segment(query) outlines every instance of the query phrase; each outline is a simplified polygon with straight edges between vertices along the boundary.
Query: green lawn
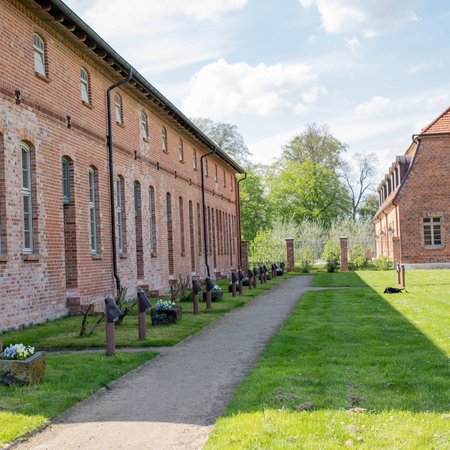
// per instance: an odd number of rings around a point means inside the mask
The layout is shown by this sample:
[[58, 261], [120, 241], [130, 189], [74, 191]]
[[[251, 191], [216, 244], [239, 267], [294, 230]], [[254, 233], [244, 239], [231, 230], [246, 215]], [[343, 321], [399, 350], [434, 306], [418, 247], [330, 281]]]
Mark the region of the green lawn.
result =
[[146, 351], [141, 352], [119, 353], [112, 357], [107, 357], [102, 353], [98, 352], [88, 353], [62, 353], [46, 355], [47, 363], [46, 372], [42, 384], [31, 386], [5, 386], [0, 384], [0, 447], [5, 444], [34, 429], [46, 424], [52, 418], [74, 404], [90, 395], [113, 380], [118, 378], [146, 361], [155, 357], [157, 353]]
[[[227, 291], [228, 280], [218, 281], [224, 290], [224, 296], [220, 301], [214, 302], [212, 310], [206, 310], [205, 303], [201, 301], [201, 313], [197, 315], [192, 314], [192, 304], [188, 302], [182, 302], [183, 315], [182, 320], [175, 324], [162, 326], [152, 326], [149, 314], [147, 318], [147, 338], [144, 342], [138, 340], [137, 316], [136, 311], [126, 317], [122, 325], [116, 327], [116, 346], [169, 346], [174, 345], [207, 325], [213, 322], [226, 313], [236, 308], [244, 305], [263, 292], [280, 283], [286, 276], [276, 278], [263, 285], [259, 283], [256, 289], [249, 290], [246, 286], [242, 296], [233, 297]], [[81, 317], [67, 317], [40, 325], [6, 333], [1, 336], [5, 346], [14, 343], [20, 342], [24, 344], [34, 346], [38, 349], [66, 349], [97, 347], [105, 346], [105, 330], [103, 322], [92, 336], [80, 338], [79, 333], [81, 322]], [[90, 322], [94, 323], [97, 318], [89, 318]], [[153, 305], [156, 300], [152, 299]]]
[[343, 286], [350, 285], [355, 288], [307, 292], [284, 326], [268, 345], [255, 367], [239, 387], [233, 399], [218, 421], [207, 444], [207, 449], [287, 449], [291, 448], [330, 449], [352, 446], [364, 449], [449, 449], [449, 374], [448, 365], [450, 317], [450, 270], [407, 271], [407, 293], [388, 295], [382, 294], [384, 287], [397, 284], [395, 271], [319, 274], [315, 284]]

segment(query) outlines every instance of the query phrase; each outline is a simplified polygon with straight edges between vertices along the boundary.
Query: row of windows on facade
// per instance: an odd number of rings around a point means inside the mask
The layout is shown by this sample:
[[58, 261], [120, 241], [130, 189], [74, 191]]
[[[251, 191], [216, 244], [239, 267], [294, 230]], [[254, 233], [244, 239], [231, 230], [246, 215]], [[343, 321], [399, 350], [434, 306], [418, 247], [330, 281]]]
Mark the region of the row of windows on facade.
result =
[[401, 182], [401, 165], [397, 164], [395, 168], [386, 179], [384, 183], [380, 186], [379, 191], [379, 206], [386, 200], [390, 193], [395, 191]]
[[[43, 39], [39, 35], [35, 33], [33, 37], [35, 72], [46, 77], [45, 52], [45, 47]], [[82, 102], [86, 104], [91, 104], [90, 85], [88, 72], [84, 68], [80, 68], [80, 93]], [[123, 124], [123, 115], [122, 98], [117, 92], [114, 96], [114, 114], [116, 123]], [[141, 111], [140, 118], [140, 128], [143, 139], [149, 140], [149, 134], [148, 117], [145, 111]], [[166, 127], [161, 127], [161, 132], [162, 150], [167, 154], [169, 150], [168, 141], [168, 136]], [[184, 162], [184, 146], [182, 138], [179, 138], [178, 147], [178, 153], [180, 162]], [[198, 169], [197, 160], [197, 152], [194, 148], [192, 161], [194, 170]], [[223, 169], [223, 186], [227, 187], [226, 173]], [[218, 168], [216, 163], [215, 168], [215, 182], [218, 182]], [[230, 186], [232, 192], [233, 190], [233, 176], [230, 174]], [[205, 175], [208, 176], [208, 163], [205, 159]]]
[[[423, 229], [423, 242], [424, 246], [428, 247], [437, 246], [442, 246], [442, 217], [428, 217], [423, 219], [422, 223]], [[380, 232], [380, 235], [376, 235], [376, 239], [386, 237], [388, 233], [394, 235], [395, 229], [391, 224], [387, 229], [387, 233], [383, 228]]]

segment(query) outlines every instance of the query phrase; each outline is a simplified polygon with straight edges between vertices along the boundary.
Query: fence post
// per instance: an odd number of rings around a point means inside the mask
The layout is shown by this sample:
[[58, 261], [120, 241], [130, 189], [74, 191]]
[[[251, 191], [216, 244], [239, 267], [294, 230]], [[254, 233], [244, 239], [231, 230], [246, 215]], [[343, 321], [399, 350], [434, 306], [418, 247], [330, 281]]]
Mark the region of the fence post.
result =
[[341, 267], [341, 271], [348, 271], [348, 238], [344, 236], [340, 238], [340, 253]]

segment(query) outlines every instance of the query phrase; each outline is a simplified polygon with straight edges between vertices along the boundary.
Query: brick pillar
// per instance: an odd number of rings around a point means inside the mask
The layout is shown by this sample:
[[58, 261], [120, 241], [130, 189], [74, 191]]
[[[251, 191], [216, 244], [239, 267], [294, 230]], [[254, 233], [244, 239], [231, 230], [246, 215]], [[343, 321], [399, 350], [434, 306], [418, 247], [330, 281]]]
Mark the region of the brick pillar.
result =
[[294, 252], [294, 239], [286, 239], [287, 260], [287, 269], [289, 272], [293, 272], [294, 270], [295, 257]]
[[348, 242], [348, 238], [346, 237], [340, 237], [340, 255], [341, 267], [341, 271], [348, 271], [348, 248], [347, 246]]
[[241, 241], [241, 255], [242, 267], [240, 267], [244, 270], [248, 269], [248, 241]]
[[393, 247], [392, 251], [394, 268], [396, 264], [401, 264], [401, 250], [400, 239], [397, 235], [392, 238], [392, 247]]

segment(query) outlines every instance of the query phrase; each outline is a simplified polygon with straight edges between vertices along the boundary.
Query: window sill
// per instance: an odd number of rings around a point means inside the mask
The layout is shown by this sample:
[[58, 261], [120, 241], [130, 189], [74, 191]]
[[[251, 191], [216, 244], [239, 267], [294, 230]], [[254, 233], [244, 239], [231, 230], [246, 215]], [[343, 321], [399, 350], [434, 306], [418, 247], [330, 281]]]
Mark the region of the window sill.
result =
[[102, 259], [102, 255], [100, 254], [91, 254], [92, 261], [93, 260], [100, 260]]
[[42, 74], [38, 72], [35, 72], [35, 76], [40, 79], [46, 82], [46, 83], [50, 83], [50, 79], [45, 75]]
[[40, 257], [40, 255], [36, 253], [22, 253], [21, 257], [23, 261], [34, 262], [34, 261], [38, 261]]
[[119, 258], [122, 259], [127, 259], [128, 257], [128, 253], [124, 252], [123, 253], [119, 253]]
[[5, 254], [0, 254], [0, 263], [6, 263], [8, 260], [8, 256]]
[[445, 246], [441, 244], [442, 245], [424, 245], [425, 250], [436, 250], [443, 249]]
[[125, 128], [123, 123], [121, 122], [117, 122], [116, 120], [116, 125], [122, 128]]
[[83, 105], [88, 108], [92, 110], [93, 108], [92, 104], [84, 101], [83, 100], [81, 101], [82, 105]]

